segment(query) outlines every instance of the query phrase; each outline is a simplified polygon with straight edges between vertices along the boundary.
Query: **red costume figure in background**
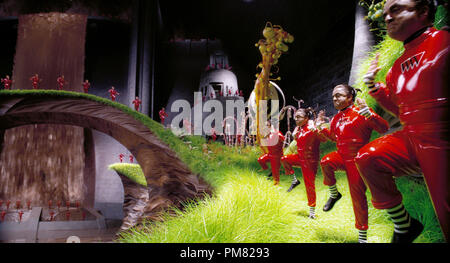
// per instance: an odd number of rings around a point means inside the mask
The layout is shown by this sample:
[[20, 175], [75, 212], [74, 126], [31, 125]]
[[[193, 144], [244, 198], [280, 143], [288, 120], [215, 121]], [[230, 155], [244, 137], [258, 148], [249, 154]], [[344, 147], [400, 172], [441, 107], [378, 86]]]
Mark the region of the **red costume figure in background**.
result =
[[36, 74], [30, 78], [30, 81], [32, 82], [32, 86], [34, 90], [39, 89], [39, 83], [43, 80], [39, 79], [39, 78], [38, 74]]
[[22, 218], [22, 217], [24, 213], [25, 212], [21, 211], [17, 214], [19, 214], [19, 222], [21, 222]]
[[115, 101], [117, 96], [121, 94], [116, 91], [114, 86], [113, 85], [109, 91], [108, 91], [110, 94], [111, 100], [114, 101]]
[[[322, 136], [314, 126], [310, 126], [308, 122], [313, 117], [313, 113], [312, 109], [302, 109], [297, 110], [294, 116], [297, 126], [294, 131], [293, 135], [297, 143], [297, 154], [286, 155], [282, 157], [281, 161], [285, 170], [286, 175], [293, 175], [294, 173], [292, 166], [301, 167], [306, 190], [309, 207], [316, 207], [315, 177], [317, 172], [319, 157], [319, 147], [321, 142], [326, 141], [326, 138]], [[288, 191], [292, 190], [299, 182], [295, 176], [292, 187]], [[315, 217], [315, 215], [311, 215], [311, 217]]]
[[133, 163], [134, 161], [134, 157], [135, 156], [131, 155], [129, 157], [130, 162]]
[[[402, 204], [402, 195], [398, 190], [393, 178], [410, 174], [423, 173], [427, 187], [445, 238], [448, 240], [450, 216], [449, 171], [449, 100], [448, 96], [449, 88], [449, 59], [450, 37], [448, 31], [439, 31], [431, 27], [431, 21], [435, 15], [428, 10], [428, 20], [423, 16], [423, 12], [417, 7], [404, 11], [410, 13], [408, 17], [392, 12], [390, 7], [398, 3], [389, 0], [385, 7], [386, 20], [388, 27], [388, 34], [396, 40], [403, 41], [405, 50], [402, 56], [396, 60], [386, 77], [386, 85], [382, 83], [373, 84], [374, 78], [378, 71], [378, 55], [370, 67], [365, 81], [369, 87], [370, 93], [384, 109], [398, 116], [403, 125], [403, 129], [375, 140], [367, 145], [359, 151], [356, 161], [360, 172], [371, 192], [373, 206], [378, 209], [385, 209], [389, 210]], [[424, 228], [412, 217], [411, 228], [402, 234], [397, 228], [394, 234], [393, 242], [412, 242]], [[399, 27], [389, 26], [393, 20], [405, 26], [403, 31], [395, 31]], [[415, 6], [414, 1], [406, 1], [405, 7]]]
[[6, 90], [10, 90], [12, 85], [12, 82], [14, 81], [11, 80], [9, 75], [6, 75], [6, 77], [1, 79], [1, 83], [4, 85], [4, 89]]
[[241, 90], [240, 89], [239, 96], [244, 97], [243, 91]]
[[169, 116], [168, 115], [165, 111], [165, 110], [164, 106], [159, 112], [159, 116], [161, 121], [161, 124], [164, 125], [165, 118]]
[[214, 128], [211, 128], [211, 135], [213, 142], [215, 142], [217, 138], [216, 132]]
[[223, 96], [223, 92], [221, 90], [219, 93], [220, 98], [221, 97]]
[[271, 126], [270, 121], [267, 125], [267, 130], [265, 131], [266, 135], [263, 138], [261, 143], [263, 149], [265, 153], [258, 160], [258, 162], [264, 171], [268, 169], [267, 162], [270, 162], [271, 165], [272, 175], [274, 181], [274, 185], [279, 185], [279, 170], [281, 166], [281, 158], [283, 155], [283, 146], [285, 138], [281, 132], [277, 131], [271, 131]]
[[[340, 111], [331, 119], [330, 128], [326, 128], [322, 129], [321, 133], [331, 140], [336, 142], [337, 147], [337, 151], [326, 155], [322, 158], [321, 163], [324, 179], [324, 184], [328, 186], [333, 186], [336, 184], [335, 171], [340, 170], [346, 171], [355, 217], [355, 227], [359, 230], [363, 231], [368, 229], [368, 210], [366, 196], [366, 187], [361, 177], [354, 161], [359, 149], [368, 143], [370, 139], [372, 131], [375, 130], [380, 133], [385, 133], [389, 128], [388, 123], [378, 115], [368, 108], [364, 101], [359, 99], [357, 101], [361, 109], [352, 104], [357, 92], [353, 88], [347, 85], [337, 85], [333, 92], [333, 101], [335, 108]], [[371, 111], [366, 116], [360, 115], [363, 110]]]
[[60, 76], [57, 79], [58, 86], [58, 90], [62, 90], [64, 89], [64, 85], [66, 84], [65, 78], [64, 80], [64, 75]]
[[88, 93], [89, 89], [91, 85], [89, 82], [89, 80], [85, 80], [82, 85], [83, 87], [84, 93]]
[[132, 104], [134, 104], [135, 110], [138, 111], [139, 111], [139, 108], [142, 103], [142, 102], [137, 95], [135, 98], [135, 100], [133, 100]]
[[119, 157], [121, 164], [123, 161], [124, 154], [120, 153], [122, 154], [119, 154]]

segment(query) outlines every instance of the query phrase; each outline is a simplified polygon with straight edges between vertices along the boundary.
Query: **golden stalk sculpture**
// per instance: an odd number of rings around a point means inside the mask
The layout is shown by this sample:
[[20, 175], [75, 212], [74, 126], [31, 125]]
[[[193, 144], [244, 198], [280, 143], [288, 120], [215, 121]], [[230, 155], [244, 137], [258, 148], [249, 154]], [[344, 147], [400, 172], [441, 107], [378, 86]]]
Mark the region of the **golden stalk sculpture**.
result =
[[[278, 60], [282, 54], [287, 52], [290, 48], [285, 44], [294, 42], [294, 37], [284, 30], [281, 26], [273, 25], [269, 22], [267, 22], [263, 32], [264, 39], [259, 40], [255, 46], [258, 47], [262, 57], [262, 62], [258, 66], [261, 70], [260, 74], [256, 74], [257, 77], [254, 88], [256, 104], [257, 139], [258, 144], [260, 144], [260, 118], [261, 110], [259, 106], [260, 104], [260, 100], [268, 100], [268, 97], [270, 85], [269, 81], [270, 81], [273, 74], [271, 71], [274, 65], [278, 64]], [[281, 80], [279, 76], [276, 80]]]

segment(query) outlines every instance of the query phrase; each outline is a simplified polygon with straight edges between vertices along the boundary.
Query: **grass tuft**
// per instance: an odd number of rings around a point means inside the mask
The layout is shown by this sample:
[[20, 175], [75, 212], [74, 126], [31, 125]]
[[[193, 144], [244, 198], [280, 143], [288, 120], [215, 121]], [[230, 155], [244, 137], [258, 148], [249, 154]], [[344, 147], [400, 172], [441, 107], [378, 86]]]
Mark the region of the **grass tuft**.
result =
[[147, 185], [146, 179], [143, 172], [141, 168], [138, 164], [121, 163], [118, 163], [114, 164], [110, 164], [108, 168], [117, 172], [125, 176], [134, 182], [141, 185], [146, 187]]

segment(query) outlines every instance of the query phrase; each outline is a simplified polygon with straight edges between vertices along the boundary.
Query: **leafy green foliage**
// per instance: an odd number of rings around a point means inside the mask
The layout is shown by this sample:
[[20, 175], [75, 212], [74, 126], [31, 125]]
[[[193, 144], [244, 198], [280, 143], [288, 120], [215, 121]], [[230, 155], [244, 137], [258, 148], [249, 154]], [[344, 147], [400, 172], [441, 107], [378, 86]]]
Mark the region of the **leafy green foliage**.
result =
[[368, 14], [365, 18], [369, 21], [370, 21], [370, 26], [375, 30], [385, 31], [386, 25], [383, 16], [383, 9], [386, 2], [386, 0], [371, 0], [373, 1], [365, 0], [360, 0], [358, 4], [364, 7], [368, 10]]

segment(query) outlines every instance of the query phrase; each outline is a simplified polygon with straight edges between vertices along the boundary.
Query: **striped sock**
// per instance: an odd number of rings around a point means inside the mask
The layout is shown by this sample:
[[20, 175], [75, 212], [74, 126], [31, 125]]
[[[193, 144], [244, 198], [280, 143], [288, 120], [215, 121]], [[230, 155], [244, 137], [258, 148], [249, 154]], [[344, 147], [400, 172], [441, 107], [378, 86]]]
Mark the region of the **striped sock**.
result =
[[329, 186], [330, 196], [331, 198], [336, 199], [338, 195], [338, 192], [336, 184], [332, 186]]
[[315, 219], [315, 207], [309, 207], [309, 215], [310, 217], [314, 217]]
[[367, 230], [359, 230], [359, 235], [358, 242], [361, 243], [367, 243]]
[[402, 234], [407, 233], [411, 224], [411, 219], [409, 214], [404, 207], [402, 203], [401, 204], [392, 208], [388, 209], [387, 210], [389, 216], [393, 222], [394, 224], [394, 232]]

